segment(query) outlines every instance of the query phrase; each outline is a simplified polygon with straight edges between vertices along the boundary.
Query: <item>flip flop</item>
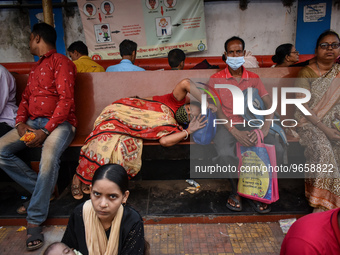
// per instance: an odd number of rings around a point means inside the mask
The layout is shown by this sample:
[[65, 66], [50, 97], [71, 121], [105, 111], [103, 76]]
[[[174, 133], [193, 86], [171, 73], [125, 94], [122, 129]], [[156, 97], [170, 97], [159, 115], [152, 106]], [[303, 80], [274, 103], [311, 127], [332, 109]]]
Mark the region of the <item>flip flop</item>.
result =
[[[238, 212], [242, 211], [242, 205], [241, 201], [236, 198], [236, 194], [231, 194], [228, 198], [226, 205], [227, 208], [233, 211], [237, 211]], [[230, 204], [228, 202], [229, 199], [231, 199], [235, 202], [235, 206], [233, 206]], [[239, 205], [239, 207], [235, 207], [238, 205]]]
[[267, 205], [267, 208], [262, 210], [260, 208], [261, 206], [262, 208], [265, 203], [260, 202], [255, 200], [252, 200], [248, 199], [248, 201], [253, 208], [257, 213], [264, 214], [268, 213], [271, 211], [271, 207], [269, 204], [265, 204]]
[[27, 214], [27, 209], [29, 205], [30, 200], [28, 200], [22, 204], [16, 211], [17, 213], [22, 215]]
[[83, 198], [83, 193], [81, 187], [81, 183], [80, 185], [76, 184], [74, 184], [75, 182], [75, 178], [77, 178], [75, 174], [73, 177], [73, 178], [71, 186], [71, 191], [72, 195], [75, 199], [79, 200]]
[[[28, 251], [32, 251], [38, 249], [43, 246], [44, 242], [44, 236], [42, 233], [42, 226], [37, 226], [39, 227], [27, 228], [27, 235], [32, 235], [26, 239], [26, 248]], [[41, 241], [37, 244], [33, 244], [34, 241]], [[32, 245], [27, 245], [30, 243], [32, 243]]]

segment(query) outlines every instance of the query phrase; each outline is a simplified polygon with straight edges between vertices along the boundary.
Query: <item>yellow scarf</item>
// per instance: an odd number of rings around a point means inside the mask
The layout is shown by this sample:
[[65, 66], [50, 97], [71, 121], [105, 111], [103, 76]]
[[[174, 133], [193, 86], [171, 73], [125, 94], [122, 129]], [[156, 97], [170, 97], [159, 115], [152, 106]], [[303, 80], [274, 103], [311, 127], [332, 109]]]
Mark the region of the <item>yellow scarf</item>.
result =
[[83, 210], [83, 217], [85, 228], [85, 232], [86, 242], [89, 254], [90, 255], [117, 255], [118, 253], [120, 227], [124, 209], [121, 204], [114, 219], [112, 222], [111, 227], [110, 235], [108, 240], [103, 226], [96, 214], [93, 208], [91, 200], [89, 200], [84, 203]]

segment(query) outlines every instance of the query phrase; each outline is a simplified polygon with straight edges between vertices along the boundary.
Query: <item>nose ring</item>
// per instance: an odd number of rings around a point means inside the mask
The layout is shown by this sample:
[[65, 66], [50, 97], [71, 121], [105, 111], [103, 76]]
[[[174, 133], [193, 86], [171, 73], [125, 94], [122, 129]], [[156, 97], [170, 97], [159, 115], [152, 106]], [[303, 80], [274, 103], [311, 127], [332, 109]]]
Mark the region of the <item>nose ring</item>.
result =
[[106, 202], [105, 206], [108, 207], [108, 204]]

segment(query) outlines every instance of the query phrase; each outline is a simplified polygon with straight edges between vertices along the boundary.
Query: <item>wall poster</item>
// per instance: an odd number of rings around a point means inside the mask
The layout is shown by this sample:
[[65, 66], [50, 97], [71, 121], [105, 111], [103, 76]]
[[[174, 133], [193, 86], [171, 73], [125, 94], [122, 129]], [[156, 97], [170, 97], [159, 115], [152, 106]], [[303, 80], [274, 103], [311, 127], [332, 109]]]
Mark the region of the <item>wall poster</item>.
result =
[[86, 41], [89, 50], [89, 54], [94, 60], [109, 59], [120, 59], [119, 44], [125, 39], [130, 39], [138, 44], [137, 57], [142, 58], [165, 57], [172, 48], [181, 48], [185, 53], [192, 52], [202, 51], [207, 49], [205, 28], [204, 5], [203, 0], [108, 0], [77, 0], [83, 24]]

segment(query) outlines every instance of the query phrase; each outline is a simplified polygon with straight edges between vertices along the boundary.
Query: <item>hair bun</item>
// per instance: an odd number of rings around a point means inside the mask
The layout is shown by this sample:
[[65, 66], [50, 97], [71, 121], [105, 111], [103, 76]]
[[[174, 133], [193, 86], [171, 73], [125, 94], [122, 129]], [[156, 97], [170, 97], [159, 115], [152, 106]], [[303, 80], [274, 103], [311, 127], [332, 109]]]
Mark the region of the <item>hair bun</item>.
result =
[[272, 61], [275, 63], [279, 62], [278, 61], [278, 56], [277, 55], [273, 55], [272, 57]]

